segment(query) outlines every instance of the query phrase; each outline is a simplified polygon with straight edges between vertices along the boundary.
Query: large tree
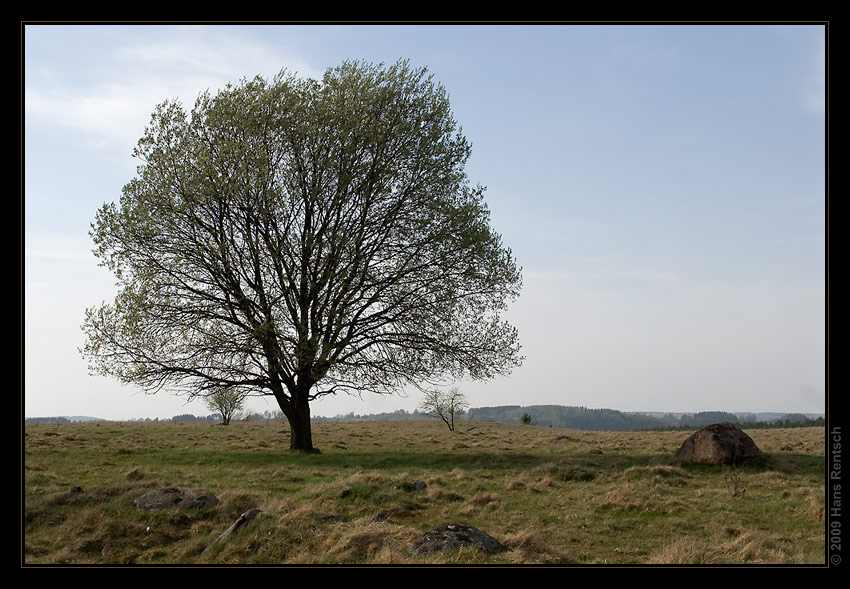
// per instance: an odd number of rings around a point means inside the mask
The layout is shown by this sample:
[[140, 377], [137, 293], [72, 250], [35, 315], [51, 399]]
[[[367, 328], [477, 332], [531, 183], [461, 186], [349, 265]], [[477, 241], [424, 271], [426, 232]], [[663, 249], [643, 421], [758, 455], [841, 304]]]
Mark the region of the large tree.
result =
[[424, 71], [402, 62], [389, 66], [348, 62], [327, 71], [321, 80], [305, 79], [283, 72], [270, 81], [258, 78], [200, 96], [190, 113], [174, 100], [158, 106], [134, 153], [141, 161], [137, 176], [125, 186], [119, 204], [107, 203], [98, 212], [91, 233], [99, 259], [118, 277], [120, 290], [114, 302], [86, 311], [84, 352], [93, 370], [139, 386], [152, 393], [165, 388], [192, 396], [205, 396], [224, 387], [273, 396], [291, 424], [291, 449], [313, 451], [309, 402], [328, 393], [388, 393], [442, 379], [487, 379], [507, 373], [521, 362], [516, 330], [499, 315], [519, 293], [522, 278], [510, 251], [491, 228], [481, 186], [471, 186], [464, 170], [471, 148], [454, 120], [445, 90]]

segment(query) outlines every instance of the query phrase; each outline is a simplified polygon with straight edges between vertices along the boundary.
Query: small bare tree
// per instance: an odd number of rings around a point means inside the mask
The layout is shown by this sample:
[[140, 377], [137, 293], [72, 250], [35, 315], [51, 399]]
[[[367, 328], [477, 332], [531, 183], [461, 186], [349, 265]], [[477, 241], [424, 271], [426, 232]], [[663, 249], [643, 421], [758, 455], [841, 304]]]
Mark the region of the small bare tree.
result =
[[220, 388], [204, 399], [209, 409], [220, 414], [222, 418], [222, 425], [229, 425], [235, 414], [243, 409], [246, 395], [235, 388]]
[[450, 431], [454, 431], [454, 419], [456, 415], [461, 415], [470, 406], [465, 396], [457, 387], [454, 387], [446, 392], [435, 390], [425, 391], [425, 397], [420, 407], [420, 411], [432, 417], [438, 418], [445, 422]]

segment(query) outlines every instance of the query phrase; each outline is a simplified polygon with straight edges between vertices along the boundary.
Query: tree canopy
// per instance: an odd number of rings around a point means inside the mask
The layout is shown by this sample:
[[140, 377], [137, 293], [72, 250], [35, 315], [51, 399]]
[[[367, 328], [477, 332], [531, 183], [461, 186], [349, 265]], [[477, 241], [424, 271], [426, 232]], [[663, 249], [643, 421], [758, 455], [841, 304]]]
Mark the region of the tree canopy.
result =
[[224, 387], [273, 396], [291, 424], [293, 449], [312, 450], [309, 403], [324, 394], [369, 392], [388, 393], [442, 379], [486, 379], [509, 372], [521, 362], [517, 331], [499, 315], [519, 294], [522, 277], [511, 252], [491, 227], [482, 187], [471, 185], [464, 170], [472, 149], [452, 116], [446, 91], [425, 71], [402, 62], [389, 66], [348, 62], [328, 70], [321, 80], [304, 79], [283, 71], [269, 82], [259, 77], [200, 96], [189, 113], [175, 100], [158, 105], [134, 153], [141, 161], [136, 177], [125, 186], [119, 203], [106, 203], [98, 212], [91, 231], [97, 257], [117, 276], [120, 290], [113, 303], [87, 310], [83, 328], [88, 338], [82, 351], [92, 369], [154, 392], [164, 389], [203, 397]]

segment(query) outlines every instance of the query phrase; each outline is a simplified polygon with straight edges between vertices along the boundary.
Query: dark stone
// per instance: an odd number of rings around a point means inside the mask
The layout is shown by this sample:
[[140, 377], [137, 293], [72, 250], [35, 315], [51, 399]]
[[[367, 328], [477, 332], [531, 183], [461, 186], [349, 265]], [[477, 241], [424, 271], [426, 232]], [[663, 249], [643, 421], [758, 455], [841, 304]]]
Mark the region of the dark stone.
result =
[[457, 524], [450, 524], [445, 527], [429, 531], [414, 542], [411, 548], [411, 552], [416, 555], [423, 555], [431, 552], [447, 550], [451, 551], [466, 547], [474, 547], [488, 554], [496, 554], [502, 550], [502, 546], [497, 540], [485, 533], [473, 527]]
[[762, 451], [758, 448], [752, 439], [737, 426], [728, 422], [724, 422], [707, 426], [695, 432], [688, 437], [676, 453], [674, 457], [685, 461], [722, 464], [733, 464], [762, 455]]
[[134, 504], [140, 509], [147, 511], [151, 511], [163, 509], [204, 509], [218, 504], [218, 499], [206, 490], [201, 489], [171, 487], [152, 491], [134, 500]]
[[69, 489], [69, 493], [74, 494], [80, 493], [82, 492], [82, 488], [78, 486], [73, 486]]
[[396, 488], [403, 491], [407, 492], [411, 492], [420, 490], [424, 490], [427, 486], [426, 482], [419, 480], [415, 480], [411, 482], [406, 481], [401, 483], [396, 484]]

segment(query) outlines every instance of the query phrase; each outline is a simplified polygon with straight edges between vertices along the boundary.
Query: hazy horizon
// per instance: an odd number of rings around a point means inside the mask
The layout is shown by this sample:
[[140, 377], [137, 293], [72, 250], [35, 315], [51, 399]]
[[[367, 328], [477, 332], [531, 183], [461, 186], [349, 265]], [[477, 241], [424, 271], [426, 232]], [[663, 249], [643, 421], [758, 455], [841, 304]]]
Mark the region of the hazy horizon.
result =
[[[99, 417], [95, 415], [26, 415], [23, 419], [45, 419], [66, 418], [70, 420], [135, 421], [153, 419], [155, 418], [147, 416], [135, 416], [125, 419], [108, 419]], [[380, 415], [389, 415], [399, 411], [405, 411], [407, 415], [418, 413], [425, 415], [418, 406], [410, 410], [400, 408], [385, 412], [359, 413], [355, 411], [351, 411], [334, 415], [312, 415], [316, 418], [327, 419], [342, 418], [352, 414], [358, 417], [372, 417]], [[703, 411], [685, 411], [681, 412], [648, 410], [634, 411], [621, 411], [613, 407], [564, 406], [569, 407], [580, 407], [590, 410], [608, 410], [619, 411], [625, 414], [669, 415], [679, 416], [684, 415], [695, 415]], [[738, 415], [773, 415], [782, 416], [787, 415], [826, 416], [826, 413], [808, 412], [772, 411], [767, 410], [739, 412], [716, 409], [705, 412], [720, 412]], [[483, 405], [469, 408], [461, 414], [465, 417], [473, 414], [475, 410], [496, 407], [510, 407], [529, 408], [551, 406], [563, 406], [556, 404], [543, 404], [527, 405], [507, 404], [496, 406]], [[161, 420], [169, 420], [174, 417], [185, 415], [192, 415], [198, 418], [203, 418], [217, 414], [213, 411], [208, 410], [197, 412], [187, 411], [173, 415], [169, 417], [157, 418]], [[240, 420], [244, 415], [238, 415], [233, 419]]]

